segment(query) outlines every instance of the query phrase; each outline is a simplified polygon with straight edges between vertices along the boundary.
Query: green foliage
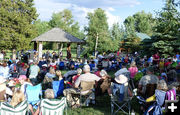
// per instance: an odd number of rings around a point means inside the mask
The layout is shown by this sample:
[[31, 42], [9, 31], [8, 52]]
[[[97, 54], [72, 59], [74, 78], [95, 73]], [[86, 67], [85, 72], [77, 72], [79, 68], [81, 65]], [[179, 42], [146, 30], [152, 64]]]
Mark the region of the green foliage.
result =
[[67, 32], [78, 38], [82, 39], [84, 38], [84, 34], [81, 30], [80, 32], [80, 28], [78, 22], [76, 22], [73, 20], [73, 16], [71, 11], [67, 9], [64, 9], [63, 11], [56, 13], [55, 12], [52, 16], [52, 18], [49, 22], [49, 24], [51, 28], [58, 27]]
[[0, 48], [9, 49], [9, 50], [16, 49], [16, 50], [27, 49], [29, 48], [29, 43], [34, 36], [35, 36], [35, 32], [33, 28], [33, 24], [37, 17], [36, 10], [34, 7], [33, 0], [1, 0], [0, 15], [0, 29], [1, 27], [0, 36]]
[[180, 19], [180, 15], [175, 6], [173, 3], [173, 0], [166, 0], [166, 2], [165, 7], [161, 10], [163, 11], [158, 12], [157, 23], [157, 27], [156, 25], [155, 30], [156, 34], [153, 37], [153, 42], [152, 44], [153, 48], [151, 49], [156, 50], [158, 50], [161, 54], [168, 55], [173, 55], [173, 52], [177, 51], [177, 49], [179, 46], [178, 41], [179, 43], [178, 36], [179, 38], [179, 34], [180, 22], [179, 24]]
[[87, 44], [86, 49], [87, 53], [91, 54], [93, 54], [91, 53], [95, 51], [95, 45], [97, 45], [97, 51], [100, 53], [108, 51], [112, 51], [111, 50], [113, 47], [112, 40], [110, 36], [110, 33], [108, 29], [107, 17], [106, 16], [105, 11], [99, 8], [95, 10], [94, 13], [88, 13], [87, 19], [89, 20], [88, 26], [84, 28], [87, 33]]
[[[85, 37], [84, 32], [80, 30], [79, 24], [73, 20], [73, 16], [71, 11], [67, 9], [65, 9], [62, 11], [57, 13], [53, 13], [52, 18], [49, 22], [37, 20], [35, 24], [37, 32], [37, 36], [51, 29], [51, 28], [58, 27], [67, 32], [80, 39], [83, 39]], [[57, 49], [57, 43], [48, 42], [43, 44], [45, 49], [53, 49], [53, 50]], [[72, 48], [76, 47], [76, 44], [72, 44], [71, 46]], [[65, 43], [64, 46], [66, 45]]]
[[117, 51], [122, 44], [121, 43], [123, 40], [125, 35], [125, 31], [123, 27], [121, 27], [123, 26], [119, 27], [119, 23], [117, 23], [113, 24], [113, 25], [110, 31], [111, 31], [111, 37], [112, 41], [110, 42], [113, 42], [113, 46], [111, 51]]
[[35, 36], [38, 36], [46, 32], [51, 29], [51, 25], [50, 27], [49, 22], [45, 21], [41, 21], [39, 18], [37, 21], [35, 21], [34, 25], [36, 32], [37, 35]]
[[143, 74], [142, 72], [138, 72], [138, 74], [137, 72], [134, 78], [135, 83], [136, 82], [140, 80], [142, 78]]
[[124, 22], [125, 27], [126, 31], [126, 34], [124, 42], [125, 42], [124, 47], [132, 52], [140, 50], [142, 47], [140, 46], [141, 42], [141, 39], [136, 36], [136, 32], [144, 33], [148, 35], [152, 35], [153, 31], [153, 28], [155, 24], [155, 18], [154, 20], [151, 13], [146, 13], [143, 11], [137, 13], [132, 16], [127, 17]]

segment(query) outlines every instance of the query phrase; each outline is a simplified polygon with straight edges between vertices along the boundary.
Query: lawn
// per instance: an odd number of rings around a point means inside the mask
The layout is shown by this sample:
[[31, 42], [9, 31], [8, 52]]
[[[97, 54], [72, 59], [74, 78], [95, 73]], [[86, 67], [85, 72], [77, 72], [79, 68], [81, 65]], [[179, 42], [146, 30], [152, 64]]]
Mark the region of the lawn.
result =
[[[110, 96], [106, 93], [102, 96], [100, 96], [96, 97], [96, 104], [94, 105], [89, 105], [87, 108], [86, 106], [79, 108], [74, 109], [68, 108], [67, 113], [69, 115], [111, 115], [111, 106], [110, 102], [111, 102]], [[140, 109], [139, 111], [140, 105], [138, 104], [138, 100], [137, 102], [136, 98], [133, 98], [131, 102], [131, 108], [134, 109], [134, 110], [136, 114], [137, 115], [140, 113]], [[116, 72], [113, 71], [108, 72], [109, 75], [113, 77], [114, 77], [114, 73]], [[115, 115], [122, 115], [125, 114], [121, 111], [120, 111]], [[68, 71], [63, 70], [65, 71], [62, 71], [62, 74], [66, 73]]]

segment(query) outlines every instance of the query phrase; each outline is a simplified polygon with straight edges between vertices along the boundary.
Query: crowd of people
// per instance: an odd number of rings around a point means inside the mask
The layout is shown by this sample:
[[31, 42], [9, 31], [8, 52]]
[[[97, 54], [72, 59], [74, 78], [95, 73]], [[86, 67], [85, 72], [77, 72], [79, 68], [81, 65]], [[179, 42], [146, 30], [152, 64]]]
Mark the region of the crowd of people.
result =
[[[175, 56], [166, 58], [162, 57], [157, 53], [149, 57], [145, 56], [141, 57], [137, 54], [132, 54], [112, 53], [104, 55], [99, 55], [94, 59], [64, 59], [53, 52], [52, 54], [48, 52], [42, 55], [44, 56], [38, 60], [35, 58], [24, 62], [20, 59], [12, 60], [2, 60], [0, 64], [0, 101], [10, 103], [10, 105], [15, 106], [24, 100], [28, 98], [26, 91], [26, 87], [29, 85], [34, 86], [38, 84], [42, 84], [42, 90], [44, 90], [44, 98], [55, 98], [59, 96], [66, 96], [69, 106], [75, 108], [80, 106], [80, 101], [73, 102], [73, 94], [78, 94], [79, 87], [82, 81], [95, 81], [95, 95], [91, 97], [102, 95], [105, 93], [111, 94], [117, 91], [123, 92], [121, 87], [118, 88], [118, 84], [130, 83], [133, 89], [137, 88], [138, 94], [146, 98], [150, 97], [147, 92], [151, 92], [147, 87], [148, 84], [156, 84], [155, 89], [158, 83], [164, 81], [163, 83], [168, 86], [163, 89], [167, 90], [175, 87], [178, 91], [179, 84], [180, 66], [180, 55], [177, 53]], [[62, 79], [63, 85], [62, 91], [58, 95], [54, 94], [53, 90], [52, 81], [61, 81]], [[33, 111], [33, 105], [29, 102], [29, 108], [33, 114], [39, 114], [39, 107], [36, 107], [37, 111]], [[140, 80], [136, 83], [134, 79], [139, 72], [144, 73]], [[117, 89], [111, 88], [111, 81], [115, 84]], [[116, 73], [111, 76], [107, 73], [112, 71]], [[132, 97], [132, 90], [128, 92]], [[120, 95], [120, 101], [124, 97]], [[62, 73], [65, 69], [67, 72], [63, 74]]]

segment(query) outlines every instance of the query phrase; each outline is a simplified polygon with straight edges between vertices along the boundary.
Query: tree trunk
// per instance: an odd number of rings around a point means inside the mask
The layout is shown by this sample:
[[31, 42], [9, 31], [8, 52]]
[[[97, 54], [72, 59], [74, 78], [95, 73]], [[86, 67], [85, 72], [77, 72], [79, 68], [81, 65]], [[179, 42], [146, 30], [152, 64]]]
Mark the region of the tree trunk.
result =
[[98, 53], [96, 53], [98, 45], [98, 33], [97, 33], [95, 46], [95, 59], [97, 54]]
[[16, 60], [16, 50], [14, 48], [12, 51], [12, 59], [15, 60]]

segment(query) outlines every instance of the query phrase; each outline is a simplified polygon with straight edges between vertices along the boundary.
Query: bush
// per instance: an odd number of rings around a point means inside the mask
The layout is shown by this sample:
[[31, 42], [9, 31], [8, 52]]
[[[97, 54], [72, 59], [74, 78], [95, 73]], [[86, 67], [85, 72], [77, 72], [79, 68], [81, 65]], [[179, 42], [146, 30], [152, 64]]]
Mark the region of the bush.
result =
[[140, 80], [142, 78], [143, 74], [142, 72], [138, 72], [138, 74], [137, 72], [134, 78], [135, 83], [136, 82]]

